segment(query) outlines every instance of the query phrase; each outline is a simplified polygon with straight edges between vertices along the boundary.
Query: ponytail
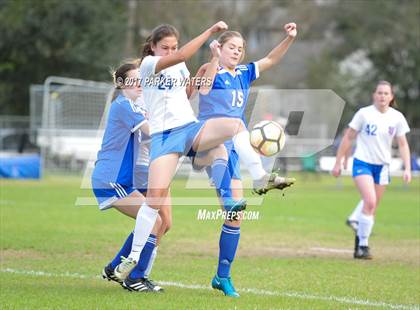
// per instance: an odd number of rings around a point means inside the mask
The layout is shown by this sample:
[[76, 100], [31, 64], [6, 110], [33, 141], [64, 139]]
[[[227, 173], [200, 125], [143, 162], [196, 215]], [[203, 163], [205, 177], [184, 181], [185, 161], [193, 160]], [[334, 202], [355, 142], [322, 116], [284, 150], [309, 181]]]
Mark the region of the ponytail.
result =
[[151, 47], [152, 40], [152, 36], [150, 35], [149, 35], [146, 40], [147, 41], [143, 44], [142, 51], [142, 58], [143, 58], [150, 55], [154, 55], [153, 51]]

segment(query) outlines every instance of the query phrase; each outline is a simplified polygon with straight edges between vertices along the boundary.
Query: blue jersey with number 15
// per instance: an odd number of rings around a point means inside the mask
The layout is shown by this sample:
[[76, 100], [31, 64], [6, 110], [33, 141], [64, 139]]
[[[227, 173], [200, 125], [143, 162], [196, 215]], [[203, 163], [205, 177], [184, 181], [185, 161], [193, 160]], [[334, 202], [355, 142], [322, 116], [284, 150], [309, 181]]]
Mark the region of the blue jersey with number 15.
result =
[[217, 117], [225, 117], [240, 118], [245, 121], [245, 111], [247, 102], [249, 95], [251, 83], [258, 78], [259, 73], [257, 63], [252, 63], [245, 65], [240, 65], [236, 66], [234, 75], [225, 69], [221, 68], [218, 71], [215, 77], [211, 91], [206, 95], [199, 95], [199, 120], [205, 120]]

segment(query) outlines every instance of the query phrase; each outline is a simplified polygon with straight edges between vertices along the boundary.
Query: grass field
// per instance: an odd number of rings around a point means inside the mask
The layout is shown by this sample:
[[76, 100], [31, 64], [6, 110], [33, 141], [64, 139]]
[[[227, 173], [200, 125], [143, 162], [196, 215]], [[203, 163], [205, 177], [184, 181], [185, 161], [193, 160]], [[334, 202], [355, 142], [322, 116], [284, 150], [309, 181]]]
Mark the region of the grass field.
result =
[[[99, 212], [95, 206], [75, 207], [75, 201], [78, 196], [90, 196], [89, 191], [80, 189], [80, 179], [73, 177], [46, 176], [42, 181], [17, 181], [1, 180], [1, 256], [0, 283], [1, 309], [287, 309], [419, 309], [420, 299], [420, 186], [418, 177], [407, 189], [397, 177], [386, 192], [377, 214], [375, 227], [370, 242], [375, 259], [371, 261], [356, 261], [352, 259], [353, 235], [344, 224], [346, 216], [358, 201], [358, 196], [350, 178], [344, 179], [342, 188], [338, 188], [334, 179], [328, 176], [317, 179], [311, 176], [305, 181], [298, 175], [300, 182], [283, 196], [278, 192], [268, 194], [263, 205], [250, 208], [260, 211], [260, 220], [245, 222], [242, 227], [238, 255], [233, 267], [233, 279], [242, 298], [236, 299], [225, 298], [219, 291], [211, 290], [209, 284], [216, 267], [221, 220], [197, 221], [198, 206], [174, 206], [174, 226], [162, 242], [152, 276], [165, 287], [166, 292], [160, 295], [131, 293], [125, 291], [115, 283], [110, 283], [99, 278], [101, 270], [114, 254], [132, 227], [133, 222], [115, 211]], [[183, 181], [176, 181], [173, 196], [212, 196], [211, 192], [184, 190]]]

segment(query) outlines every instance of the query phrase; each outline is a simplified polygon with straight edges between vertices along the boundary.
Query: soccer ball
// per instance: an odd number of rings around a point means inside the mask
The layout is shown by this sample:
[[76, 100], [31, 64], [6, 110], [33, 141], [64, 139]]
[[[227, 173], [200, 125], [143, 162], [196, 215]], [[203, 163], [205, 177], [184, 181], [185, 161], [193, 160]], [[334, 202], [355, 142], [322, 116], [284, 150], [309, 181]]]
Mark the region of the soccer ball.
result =
[[285, 144], [285, 134], [283, 128], [277, 123], [273, 121], [261, 121], [254, 126], [250, 133], [250, 142], [255, 151], [260, 154], [267, 157], [272, 156], [276, 154], [282, 150]]

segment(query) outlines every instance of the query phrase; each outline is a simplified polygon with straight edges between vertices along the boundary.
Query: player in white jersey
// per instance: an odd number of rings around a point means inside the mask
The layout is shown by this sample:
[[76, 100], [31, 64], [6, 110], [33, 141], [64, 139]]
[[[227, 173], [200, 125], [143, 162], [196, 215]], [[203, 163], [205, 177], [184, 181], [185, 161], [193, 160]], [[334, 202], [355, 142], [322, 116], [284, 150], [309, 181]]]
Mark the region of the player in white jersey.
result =
[[[102, 211], [112, 207], [124, 214], [135, 219], [140, 208], [145, 198], [140, 192], [133, 187], [133, 172], [139, 146], [140, 136], [140, 131], [145, 134], [150, 133], [147, 121], [141, 111], [140, 107], [136, 105], [135, 101], [141, 94], [141, 89], [136, 82], [139, 64], [139, 60], [121, 65], [116, 71], [114, 78], [116, 85], [116, 93], [110, 107], [103, 139], [92, 176], [92, 188]], [[145, 275], [155, 248], [157, 235], [161, 227], [161, 221], [159, 216], [154, 228], [149, 237], [134, 271], [141, 275], [143, 291], [162, 291], [162, 289], [151, 281], [147, 279]], [[126, 264], [126, 257], [131, 251], [133, 238], [137, 234], [138, 226], [136, 222], [134, 230], [127, 238], [122, 247], [115, 257], [102, 271], [103, 278], [121, 283], [116, 267], [122, 263]]]
[[408, 184], [411, 180], [411, 173], [410, 152], [406, 137], [410, 129], [402, 113], [393, 108], [395, 101], [392, 85], [386, 81], [379, 81], [373, 96], [373, 104], [360, 109], [353, 117], [337, 151], [336, 162], [331, 174], [337, 177], [341, 174], [342, 162], [352, 145], [352, 141], [357, 137], [353, 163], [353, 178], [363, 201], [356, 207], [361, 211], [358, 215], [358, 225], [355, 240], [354, 259], [372, 259], [368, 244], [368, 240], [374, 224], [374, 215], [385, 190], [385, 186], [390, 183], [389, 167], [391, 160], [391, 150], [392, 140], [396, 137], [404, 167], [403, 180]]

